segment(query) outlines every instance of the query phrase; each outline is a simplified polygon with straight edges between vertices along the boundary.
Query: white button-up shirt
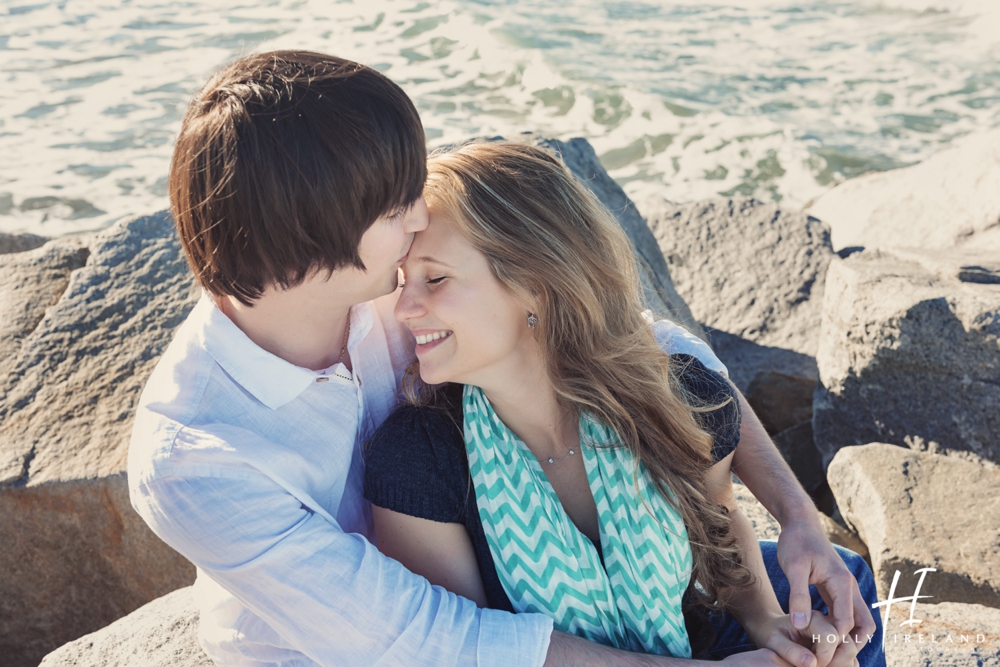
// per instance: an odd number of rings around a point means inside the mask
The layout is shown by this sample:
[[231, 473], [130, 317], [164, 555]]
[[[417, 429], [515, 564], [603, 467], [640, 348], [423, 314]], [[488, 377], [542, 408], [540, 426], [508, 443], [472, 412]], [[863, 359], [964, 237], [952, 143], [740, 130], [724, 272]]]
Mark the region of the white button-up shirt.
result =
[[204, 296], [181, 327], [147, 383], [138, 408], [129, 453], [128, 475], [132, 504], [156, 534], [197, 566], [196, 598], [201, 608], [201, 645], [218, 664], [238, 666], [480, 665], [484, 667], [543, 664], [553, 625], [546, 616], [482, 609], [412, 573], [374, 548], [371, 514], [363, 495], [363, 444], [396, 404], [401, 373], [413, 358], [413, 339], [392, 317], [396, 294], [352, 308], [349, 347], [354, 373], [339, 364], [324, 374], [295, 366], [259, 348], [217, 308], [213, 300]]

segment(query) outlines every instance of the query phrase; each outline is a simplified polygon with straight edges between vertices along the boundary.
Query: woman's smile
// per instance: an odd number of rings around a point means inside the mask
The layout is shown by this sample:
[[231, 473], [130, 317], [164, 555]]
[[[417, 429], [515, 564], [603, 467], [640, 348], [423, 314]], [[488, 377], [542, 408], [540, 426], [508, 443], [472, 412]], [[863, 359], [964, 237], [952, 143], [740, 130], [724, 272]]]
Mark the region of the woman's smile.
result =
[[[418, 330], [413, 332], [417, 343], [416, 352], [418, 356], [436, 347], [451, 337], [453, 332], [449, 330], [437, 330], [429, 332], [425, 330]], [[418, 334], [417, 331], [424, 331]]]

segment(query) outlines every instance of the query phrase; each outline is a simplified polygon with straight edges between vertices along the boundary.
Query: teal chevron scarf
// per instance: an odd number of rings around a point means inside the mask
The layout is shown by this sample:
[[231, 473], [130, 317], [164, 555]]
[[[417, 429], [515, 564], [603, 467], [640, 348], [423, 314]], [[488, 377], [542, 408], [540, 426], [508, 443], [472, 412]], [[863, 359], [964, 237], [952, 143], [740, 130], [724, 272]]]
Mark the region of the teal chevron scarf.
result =
[[464, 434], [472, 479], [485, 535], [501, 582], [516, 612], [540, 612], [553, 618], [556, 629], [622, 649], [688, 658], [692, 653], [680, 604], [691, 574], [692, 557], [685, 527], [679, 513], [656, 491], [644, 469], [637, 475], [635, 458], [618, 441], [612, 430], [585, 414], [580, 420], [581, 448], [589, 483], [597, 506], [605, 568], [593, 543], [572, 523], [536, 458], [522, 441], [499, 420], [481, 388], [466, 385], [463, 396]]

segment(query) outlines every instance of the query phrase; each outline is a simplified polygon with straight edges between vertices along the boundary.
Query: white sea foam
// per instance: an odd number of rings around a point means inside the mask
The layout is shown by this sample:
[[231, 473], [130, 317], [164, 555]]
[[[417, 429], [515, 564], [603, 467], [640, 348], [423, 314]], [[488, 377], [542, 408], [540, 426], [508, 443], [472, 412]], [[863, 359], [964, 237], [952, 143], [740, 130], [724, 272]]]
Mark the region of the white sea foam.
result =
[[873, 169], [891, 168], [920, 161], [959, 136], [1000, 124], [1000, 72], [994, 0], [722, 1], [684, 5], [610, 0], [442, 0], [360, 0], [333, 4], [316, 0], [283, 0], [243, 5], [206, 2], [66, 0], [0, 7], [0, 231], [23, 230], [55, 235], [102, 227], [120, 216], [165, 207], [169, 153], [188, 99], [214, 68], [240, 53], [277, 48], [308, 48], [330, 52], [375, 66], [398, 82], [416, 100], [431, 146], [469, 137], [535, 130], [561, 137], [588, 136], [614, 177], [634, 196], [655, 192], [680, 202], [727, 192], [779, 199], [794, 207], [810, 200], [842, 179]]

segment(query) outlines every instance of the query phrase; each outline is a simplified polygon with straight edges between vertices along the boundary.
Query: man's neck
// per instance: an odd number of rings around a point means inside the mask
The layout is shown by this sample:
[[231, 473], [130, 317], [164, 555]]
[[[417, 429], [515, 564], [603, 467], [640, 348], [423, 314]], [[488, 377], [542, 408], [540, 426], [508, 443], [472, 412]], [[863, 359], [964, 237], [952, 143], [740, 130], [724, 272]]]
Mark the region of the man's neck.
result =
[[308, 283], [286, 290], [270, 288], [249, 308], [232, 297], [219, 297], [216, 301], [223, 313], [259, 347], [297, 366], [314, 370], [323, 370], [341, 361], [351, 367], [345, 349], [349, 310], [353, 304], [337, 300], [329, 289], [322, 289]]

